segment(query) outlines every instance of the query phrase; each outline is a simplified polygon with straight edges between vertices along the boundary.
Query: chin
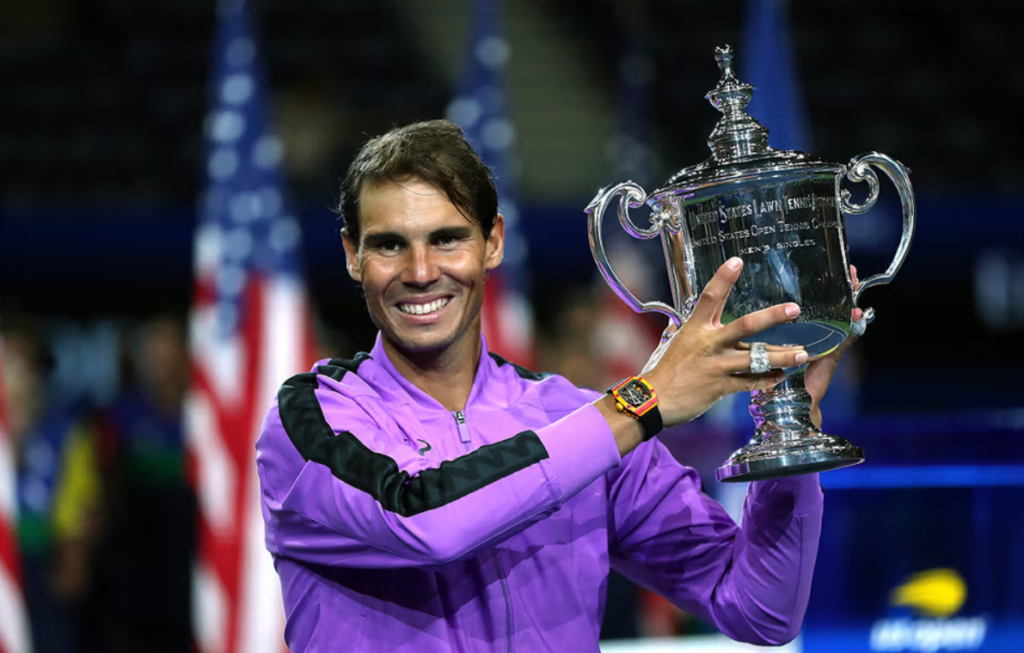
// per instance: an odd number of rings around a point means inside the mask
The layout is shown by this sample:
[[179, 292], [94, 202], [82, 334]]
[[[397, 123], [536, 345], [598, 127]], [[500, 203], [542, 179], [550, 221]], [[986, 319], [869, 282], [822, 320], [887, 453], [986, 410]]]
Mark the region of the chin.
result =
[[426, 333], [412, 334], [395, 331], [386, 332], [387, 337], [399, 348], [409, 353], [426, 353], [440, 351], [449, 347], [455, 340], [455, 333]]
[[464, 308], [461, 303], [449, 306], [453, 310], [434, 323], [427, 325], [412, 325], [404, 323], [400, 318], [396, 319], [388, 307], [378, 313], [373, 321], [381, 331], [383, 336], [397, 348], [410, 354], [431, 354], [443, 352], [457, 343], [473, 331], [472, 322], [466, 324]]

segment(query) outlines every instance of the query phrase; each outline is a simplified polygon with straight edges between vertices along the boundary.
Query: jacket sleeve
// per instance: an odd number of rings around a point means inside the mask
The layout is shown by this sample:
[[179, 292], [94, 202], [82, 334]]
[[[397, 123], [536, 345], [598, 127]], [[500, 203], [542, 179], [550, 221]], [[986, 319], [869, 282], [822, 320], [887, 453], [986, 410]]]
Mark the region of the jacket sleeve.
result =
[[702, 492], [699, 475], [692, 469], [679, 464], [661, 443], [652, 440], [628, 455], [621, 467], [610, 474], [609, 492], [613, 515], [610, 556], [613, 567], [636, 582], [664, 596], [684, 610], [710, 622], [733, 639], [763, 645], [778, 645], [792, 640], [798, 634], [808, 602], [822, 519], [823, 497], [817, 474], [769, 481], [759, 481], [749, 484], [741, 523], [738, 527], [719, 504]]
[[318, 386], [315, 374], [290, 379], [265, 418], [256, 448], [267, 547], [274, 554], [313, 564], [344, 567], [385, 568], [443, 565], [510, 536], [550, 513], [621, 461], [610, 427], [597, 410], [589, 404], [537, 431], [527, 431], [433, 466], [405, 443], [403, 434], [385, 432], [353, 399]]

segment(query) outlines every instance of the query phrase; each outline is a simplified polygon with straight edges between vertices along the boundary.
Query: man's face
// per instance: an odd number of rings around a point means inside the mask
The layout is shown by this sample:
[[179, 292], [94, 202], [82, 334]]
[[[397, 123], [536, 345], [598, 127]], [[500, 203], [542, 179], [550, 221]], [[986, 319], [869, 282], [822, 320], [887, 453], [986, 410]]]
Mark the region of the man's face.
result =
[[410, 179], [399, 183], [384, 183], [363, 187], [360, 196], [360, 240], [356, 243], [344, 238], [349, 274], [363, 286], [371, 318], [387, 340], [405, 352], [437, 352], [469, 338], [478, 338], [485, 275], [502, 261], [504, 224], [499, 214], [489, 238], [485, 240], [479, 225], [463, 216], [441, 191], [417, 179]]

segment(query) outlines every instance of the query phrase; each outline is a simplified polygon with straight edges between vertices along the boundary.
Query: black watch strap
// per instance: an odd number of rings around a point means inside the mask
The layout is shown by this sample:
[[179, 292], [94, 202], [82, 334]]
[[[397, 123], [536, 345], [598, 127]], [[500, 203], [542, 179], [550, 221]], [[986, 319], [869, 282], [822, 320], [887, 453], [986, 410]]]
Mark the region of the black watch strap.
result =
[[655, 406], [637, 419], [643, 427], [645, 432], [643, 437], [644, 441], [649, 440], [658, 434], [663, 430], [663, 420], [658, 406]]

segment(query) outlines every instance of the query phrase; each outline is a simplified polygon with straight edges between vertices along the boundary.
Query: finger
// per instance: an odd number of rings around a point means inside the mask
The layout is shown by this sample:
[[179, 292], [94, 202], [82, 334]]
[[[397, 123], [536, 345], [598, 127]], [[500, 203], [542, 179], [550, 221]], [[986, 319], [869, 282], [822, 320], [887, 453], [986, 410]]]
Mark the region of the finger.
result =
[[[859, 288], [861, 284], [858, 277], [856, 266], [850, 264], [850, 272], [853, 290], [855, 291]], [[852, 312], [852, 317], [853, 321], [860, 321], [863, 317], [863, 310], [859, 308], [855, 308]]]
[[705, 287], [690, 319], [697, 319], [699, 324], [714, 324], [721, 314], [733, 286], [738, 278], [743, 266], [742, 260], [738, 257], [734, 257], [723, 263]]
[[[771, 369], [778, 369], [800, 365], [808, 361], [808, 352], [801, 350], [788, 350], [779, 352], [768, 352], [769, 365]], [[724, 370], [730, 373], [749, 373], [751, 365], [751, 357], [750, 352], [734, 351], [723, 354]]]
[[851, 333], [847, 337], [845, 341], [833, 352], [829, 356], [834, 359], [838, 362], [842, 357], [856, 342], [859, 338]]
[[[804, 349], [804, 345], [790, 345], [792, 346], [774, 345], [766, 344], [765, 347], [768, 352]], [[750, 343], [744, 342], [739, 342], [735, 344], [735, 349], [738, 351], [749, 351], [751, 347]]]
[[768, 390], [785, 380], [786, 376], [783, 371], [779, 370], [761, 374], [746, 374], [734, 375], [727, 378], [725, 384], [725, 391], [730, 394], [741, 392], [751, 392], [761, 390]]
[[798, 304], [789, 303], [771, 307], [766, 309], [745, 315], [717, 331], [714, 337], [714, 342], [720, 346], [731, 346], [769, 328], [789, 322], [801, 313]]
[[831, 368], [828, 379], [833, 374], [845, 354], [857, 341], [859, 337], [849, 334], [843, 343], [838, 347], [827, 355], [815, 361], [814, 365]]

